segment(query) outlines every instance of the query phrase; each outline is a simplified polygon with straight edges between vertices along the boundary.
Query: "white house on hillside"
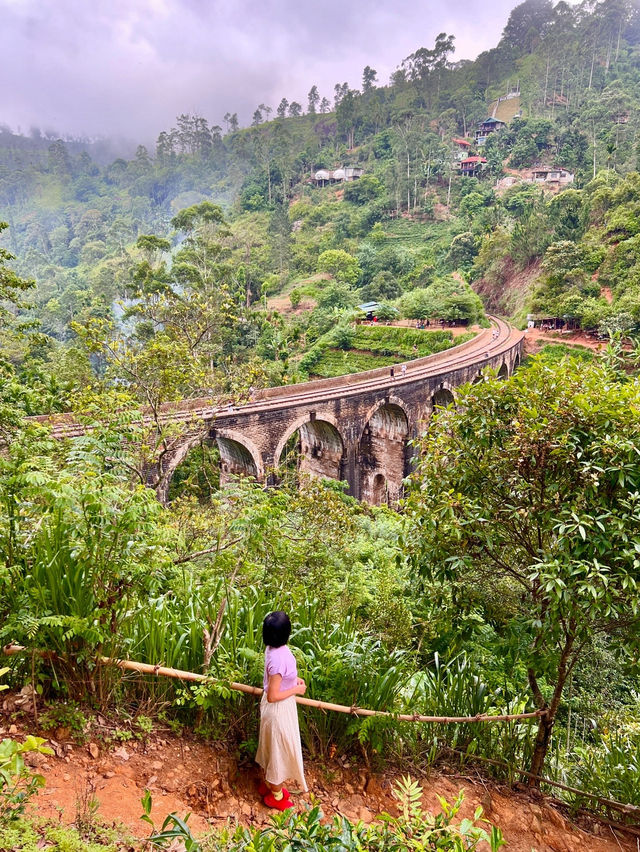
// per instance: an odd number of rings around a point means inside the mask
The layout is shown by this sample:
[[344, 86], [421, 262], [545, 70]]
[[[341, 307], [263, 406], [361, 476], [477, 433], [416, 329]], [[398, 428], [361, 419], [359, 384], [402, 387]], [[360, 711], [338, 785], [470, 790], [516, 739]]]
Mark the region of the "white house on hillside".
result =
[[364, 169], [357, 167], [341, 167], [335, 170], [321, 169], [315, 172], [311, 179], [315, 184], [323, 186], [328, 183], [345, 182], [350, 182], [359, 178], [364, 173]]

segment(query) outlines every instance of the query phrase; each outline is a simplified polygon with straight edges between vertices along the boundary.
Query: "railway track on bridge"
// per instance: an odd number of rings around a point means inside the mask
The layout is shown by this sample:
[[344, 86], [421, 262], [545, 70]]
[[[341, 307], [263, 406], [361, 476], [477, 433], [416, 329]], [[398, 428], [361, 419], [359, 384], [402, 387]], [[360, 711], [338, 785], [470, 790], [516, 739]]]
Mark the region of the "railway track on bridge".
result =
[[[498, 317], [490, 317], [491, 327], [483, 330], [470, 341], [424, 358], [397, 362], [393, 379], [388, 367], [345, 376], [261, 390], [247, 403], [230, 406], [213, 405], [211, 399], [201, 398], [186, 400], [182, 403], [165, 405], [160, 416], [160, 423], [191, 423], [198, 420], [220, 422], [232, 416], [236, 419], [276, 409], [298, 408], [302, 405], [314, 406], [368, 393], [391, 392], [422, 379], [427, 380], [435, 376], [446, 377], [448, 372], [477, 366], [478, 372], [487, 364], [494, 363], [500, 355], [505, 355], [522, 342], [523, 333]], [[82, 435], [88, 427], [72, 419], [70, 415], [45, 415], [28, 419], [50, 425], [54, 436], [61, 439]], [[400, 374], [399, 368], [406, 363], [406, 374]], [[146, 419], [149, 425], [154, 425], [150, 414]]]

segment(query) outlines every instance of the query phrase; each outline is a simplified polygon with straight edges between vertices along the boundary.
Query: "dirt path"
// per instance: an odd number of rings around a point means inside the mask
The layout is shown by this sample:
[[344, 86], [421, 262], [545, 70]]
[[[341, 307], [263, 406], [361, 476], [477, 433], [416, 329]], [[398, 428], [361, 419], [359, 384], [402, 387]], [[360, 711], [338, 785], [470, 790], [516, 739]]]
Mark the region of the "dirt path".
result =
[[[79, 800], [95, 798], [99, 803], [98, 815], [109, 823], [123, 823], [135, 836], [144, 837], [149, 832], [139, 818], [142, 811], [140, 800], [146, 788], [153, 796], [153, 816], [157, 824], [172, 810], [182, 816], [191, 811], [190, 825], [196, 834], [224, 825], [229, 818], [254, 827], [268, 824], [270, 813], [257, 794], [258, 771], [250, 760], [240, 765], [221, 745], [203, 743], [187, 736], [179, 737], [169, 733], [153, 733], [146, 742], [132, 740], [110, 750], [100, 744], [94, 731], [95, 741], [81, 746], [61, 738], [49, 742], [55, 750], [55, 756], [35, 755], [30, 761], [47, 780], [34, 805], [39, 816], [69, 824], [75, 820]], [[439, 812], [438, 794], [452, 802], [461, 789], [466, 796], [460, 817], [472, 817], [477, 806], [482, 805], [488, 818], [502, 829], [510, 852], [630, 852], [637, 847], [625, 834], [613, 835], [611, 829], [590, 820], [579, 827], [570, 823], [548, 800], [490, 782], [468, 769], [465, 776], [436, 771], [420, 778], [424, 791], [424, 806], [432, 812]], [[355, 821], [371, 822], [381, 811], [396, 812], [391, 790], [394, 779], [393, 773], [376, 774], [344, 757], [326, 762], [308, 762], [307, 777], [311, 791], [327, 817], [340, 813]], [[309, 794], [294, 797], [300, 809], [311, 801]], [[7, 736], [8, 719], [0, 732], [0, 736]], [[11, 734], [19, 737], [22, 732], [11, 729]]]
[[558, 331], [543, 331], [539, 328], [526, 329], [524, 340], [525, 352], [528, 354], [536, 354], [544, 346], [548, 344], [562, 343], [571, 346], [579, 346], [590, 349], [594, 351], [600, 351], [604, 348], [605, 343], [585, 334], [583, 331], [574, 331], [565, 333]]

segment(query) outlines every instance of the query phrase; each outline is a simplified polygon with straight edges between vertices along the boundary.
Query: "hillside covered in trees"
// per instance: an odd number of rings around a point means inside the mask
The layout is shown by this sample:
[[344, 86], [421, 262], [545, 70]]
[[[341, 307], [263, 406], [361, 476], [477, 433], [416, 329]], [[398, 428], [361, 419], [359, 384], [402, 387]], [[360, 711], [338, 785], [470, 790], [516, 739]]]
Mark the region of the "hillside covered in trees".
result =
[[[329, 287], [307, 286], [308, 296], [342, 310], [360, 301], [392, 302], [411, 291], [415, 303], [434, 282], [444, 288], [452, 273], [474, 284], [491, 308], [523, 319], [527, 311], [568, 317], [588, 328], [632, 328], [640, 318], [635, 272], [635, 201], [639, 146], [640, 17], [636, 4], [619, 0], [575, 5], [528, 0], [513, 10], [498, 46], [470, 62], [450, 62], [455, 37], [441, 34], [431, 48], [422, 47], [400, 61], [389, 85], [382, 85], [373, 67], [364, 68], [361, 91], [337, 83], [331, 101], [310, 84], [308, 104], [289, 103], [285, 96], [275, 109], [260, 103], [250, 127], [239, 129], [236, 115], [228, 114], [218, 124], [196, 115], [180, 115], [175, 127], [159, 134], [155, 151], [139, 146], [134, 158], [104, 162], [106, 145], [47, 139], [37, 130], [28, 138], [0, 132], [0, 206], [10, 226], [3, 236], [21, 274], [38, 281], [30, 317], [38, 320], [53, 352], [77, 341], [76, 324], [119, 316], [118, 302], [133, 295], [132, 271], [144, 257], [137, 238], [151, 232], [176, 247], [184, 237], [171, 221], [180, 210], [206, 201], [221, 205], [230, 224], [222, 248], [228, 263], [227, 284], [239, 306], [259, 308], [264, 296], [282, 291], [299, 295], [309, 277], [329, 269], [320, 259], [327, 252], [346, 252], [353, 268], [334, 275]], [[518, 115], [477, 150], [487, 162], [477, 178], [460, 175], [452, 139], [469, 137], [502, 95], [518, 89]], [[568, 168], [576, 179], [559, 195], [546, 195], [536, 183], [518, 182], [502, 191], [495, 188], [501, 176], [523, 173], [534, 164]], [[362, 167], [364, 176], [350, 184], [319, 187], [309, 181], [316, 170], [345, 164]], [[250, 319], [264, 359], [274, 333], [258, 310]], [[290, 345], [307, 331], [298, 324], [280, 330]], [[515, 274], [531, 269], [524, 292], [509, 287]]]

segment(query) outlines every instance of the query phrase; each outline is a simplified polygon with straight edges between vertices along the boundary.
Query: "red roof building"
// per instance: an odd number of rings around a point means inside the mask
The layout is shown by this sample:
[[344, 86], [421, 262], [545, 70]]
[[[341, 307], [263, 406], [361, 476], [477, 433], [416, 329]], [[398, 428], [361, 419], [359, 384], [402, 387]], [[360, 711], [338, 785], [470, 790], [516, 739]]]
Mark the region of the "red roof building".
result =
[[460, 138], [453, 138], [452, 142], [454, 154], [454, 160], [458, 161], [464, 159], [468, 154], [471, 143], [464, 139]]
[[485, 158], [478, 156], [473, 156], [460, 160], [459, 164], [460, 174], [464, 176], [476, 177], [483, 167], [488, 162]]

